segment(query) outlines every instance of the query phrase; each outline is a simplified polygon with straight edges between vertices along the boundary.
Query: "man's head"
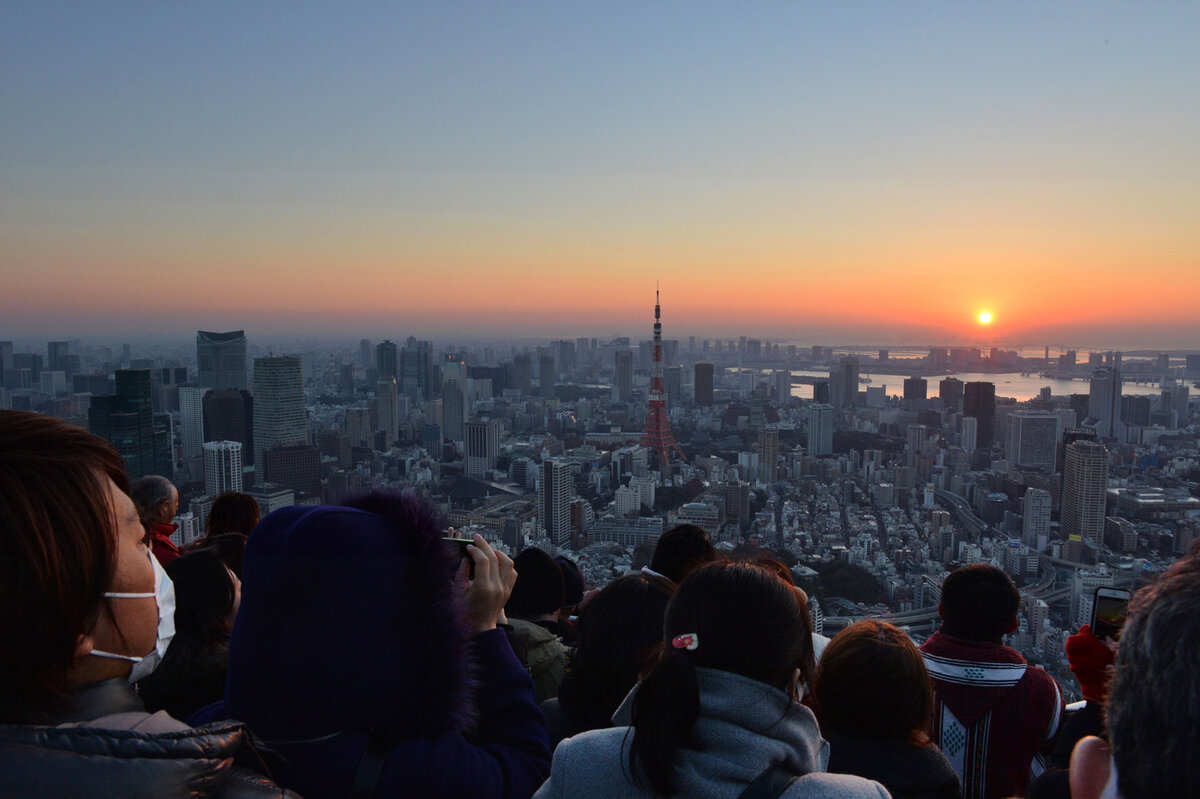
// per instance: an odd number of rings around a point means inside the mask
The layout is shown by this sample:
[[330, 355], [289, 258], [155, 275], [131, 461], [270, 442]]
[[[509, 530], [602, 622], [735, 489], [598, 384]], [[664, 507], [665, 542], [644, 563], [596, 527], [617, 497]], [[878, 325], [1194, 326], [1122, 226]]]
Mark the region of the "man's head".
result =
[[1131, 601], [1116, 660], [1116, 674], [1110, 690], [1106, 713], [1121, 797], [1130, 798], [1200, 796], [1200, 600], [1200, 552], [1194, 549], [1190, 556], [1172, 566], [1157, 582], [1137, 593]]
[[677, 583], [690, 571], [701, 565], [716, 559], [715, 550], [705, 531], [695, 525], [686, 524], [675, 527], [663, 534], [658, 541], [650, 565], [650, 569]]
[[939, 610], [943, 623], [942, 630], [945, 634], [971, 641], [998, 643], [1017, 627], [1020, 598], [1019, 592], [1012, 580], [1004, 571], [990, 564], [976, 563], [956, 569], [943, 581]]
[[531, 547], [518, 554], [513, 561], [518, 576], [505, 609], [507, 616], [529, 620], [536, 620], [556, 614], [565, 602], [565, 587], [562, 569], [555, 559], [540, 549]]
[[131, 494], [143, 523], [147, 527], [155, 523], [170, 523], [178, 513], [178, 492], [174, 485], [166, 478], [158, 475], [148, 475], [138, 480], [132, 485]]

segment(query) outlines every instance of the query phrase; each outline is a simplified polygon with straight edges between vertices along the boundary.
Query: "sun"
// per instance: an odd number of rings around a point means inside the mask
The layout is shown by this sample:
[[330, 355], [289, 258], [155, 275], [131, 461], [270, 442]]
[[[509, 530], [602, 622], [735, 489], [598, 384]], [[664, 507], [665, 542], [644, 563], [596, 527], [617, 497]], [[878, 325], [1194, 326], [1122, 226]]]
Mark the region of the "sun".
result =
[[979, 313], [977, 318], [979, 323], [985, 325], [989, 324], [993, 321], [992, 313], [985, 311]]

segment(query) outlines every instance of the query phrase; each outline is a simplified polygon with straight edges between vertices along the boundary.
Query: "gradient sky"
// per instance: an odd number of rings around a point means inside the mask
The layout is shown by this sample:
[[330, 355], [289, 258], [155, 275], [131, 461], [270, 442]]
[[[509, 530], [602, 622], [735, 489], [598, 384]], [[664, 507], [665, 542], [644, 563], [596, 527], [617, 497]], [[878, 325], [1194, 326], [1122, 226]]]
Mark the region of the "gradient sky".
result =
[[[648, 334], [655, 280], [661, 284], [668, 335], [758, 335], [787, 341], [1100, 343], [1200, 348], [1200, 3], [834, 3], [291, 3], [73, 3], [7, 1], [0, 8], [0, 338], [193, 333], [195, 328], [402, 337], [492, 331], [531, 335]], [[973, 320], [985, 308], [997, 319], [987, 330]]]

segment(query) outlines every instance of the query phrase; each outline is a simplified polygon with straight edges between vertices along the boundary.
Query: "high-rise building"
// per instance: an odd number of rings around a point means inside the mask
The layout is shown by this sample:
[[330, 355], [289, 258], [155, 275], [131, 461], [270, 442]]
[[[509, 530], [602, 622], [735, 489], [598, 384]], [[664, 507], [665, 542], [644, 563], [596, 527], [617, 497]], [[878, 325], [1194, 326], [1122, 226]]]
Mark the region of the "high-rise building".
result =
[[939, 396], [943, 403], [945, 409], [958, 411], [962, 410], [964, 391], [964, 385], [962, 381], [957, 378], [951, 377], [943, 378], [939, 383]]
[[544, 397], [553, 397], [555, 384], [555, 358], [551, 355], [544, 354], [539, 356], [539, 396]]
[[658, 456], [658, 467], [665, 475], [670, 469], [669, 456], [673, 450], [681, 459], [685, 457], [672, 432], [667, 414], [663, 371], [661, 337], [661, 308], [656, 290], [655, 321], [653, 327], [653, 363], [645, 424], [639, 445], [655, 450]]
[[697, 362], [694, 367], [694, 382], [695, 404], [699, 407], [711, 406], [713, 402], [714, 376], [714, 367], [712, 363], [704, 362]]
[[829, 377], [831, 405], [838, 411], [847, 406], [856, 406], [858, 401], [859, 375], [860, 362], [858, 356], [843, 356], [839, 361], [837, 368], [831, 371]]
[[384, 434], [387, 447], [390, 448], [397, 441], [399, 428], [399, 409], [397, 381], [394, 376], [388, 375], [381, 371], [377, 383], [376, 393], [377, 411], [377, 430]]
[[574, 487], [569, 462], [556, 459], [548, 459], [541, 464], [541, 478], [538, 489], [539, 521], [547, 536], [558, 546], [566, 546], [570, 541], [570, 501], [574, 495]]
[[906, 443], [905, 448], [906, 466], [910, 468], [916, 468], [928, 437], [928, 428], [923, 425], [909, 425], [906, 430]]
[[408, 397], [415, 407], [434, 396], [434, 366], [431, 341], [419, 341], [410, 336], [400, 354], [400, 390]]
[[130, 477], [135, 480], [150, 474], [173, 476], [170, 433], [165, 430], [156, 430], [152, 405], [153, 384], [150, 369], [117, 370], [115, 377], [115, 395], [92, 396], [88, 416], [88, 427], [91, 432], [111, 442], [125, 460]]
[[613, 399], [617, 402], [627, 403], [632, 400], [633, 372], [633, 351], [626, 349], [619, 349], [614, 352], [614, 372], [613, 383], [614, 395]]
[[1026, 546], [1033, 548], [1041, 548], [1049, 538], [1051, 520], [1052, 502], [1051, 494], [1043, 489], [1031, 487], [1027, 489], [1023, 498], [1022, 543]]
[[664, 386], [668, 403], [675, 405], [679, 404], [682, 400], [682, 381], [683, 367], [678, 365], [664, 367]]
[[204, 441], [237, 441], [243, 444], [243, 458], [247, 464], [253, 464], [254, 442], [254, 399], [248, 390], [226, 389], [228, 390], [210, 390], [202, 397]]
[[1019, 466], [1026, 469], [1040, 469], [1048, 473], [1055, 471], [1060, 422], [1056, 414], [1044, 411], [1019, 409], [1009, 413], [1009, 432], [1006, 443], [1006, 457], [1011, 466]]
[[518, 391], [522, 397], [530, 396], [532, 392], [532, 364], [531, 357], [527, 352], [514, 355], [511, 365], [511, 376], [508, 382], [510, 386]]
[[1117, 437], [1120, 418], [1122, 383], [1119, 370], [1112, 367], [1102, 367], [1095, 370], [1091, 379], [1088, 404], [1088, 426], [1094, 426], [1102, 438], [1112, 439]]
[[271, 447], [263, 452], [264, 462], [262, 468], [264, 479], [271, 483], [284, 486], [296, 492], [302, 492], [311, 497], [320, 497], [320, 452], [317, 447], [306, 444]]
[[499, 423], [496, 419], [486, 421], [469, 421], [464, 424], [465, 432], [464, 450], [465, 458], [465, 471], [468, 477], [486, 478], [496, 465], [499, 448]]
[[903, 380], [903, 399], [911, 401], [923, 400], [927, 399], [928, 382], [924, 377], [918, 376], [913, 376]]
[[198, 370], [198, 382], [200, 386], [213, 389], [247, 389], [246, 338], [243, 330], [222, 333], [198, 330], [196, 338]]
[[450, 441], [462, 442], [464, 438], [465, 406], [465, 401], [463, 389], [457, 379], [447, 379], [442, 386], [443, 436]]
[[346, 430], [352, 447], [366, 448], [371, 446], [372, 438], [369, 410], [364, 407], [352, 407], [346, 409]]
[[809, 407], [808, 430], [808, 455], [819, 456], [831, 455], [833, 450], [834, 409], [832, 405], [821, 403], [814, 403]]
[[386, 339], [375, 347], [376, 354], [375, 365], [379, 377], [397, 377], [399, 373], [398, 356], [398, 346], [394, 343]]
[[369, 339], [364, 338], [359, 341], [359, 364], [365, 369], [370, 369], [375, 363], [374, 351]]
[[963, 414], [977, 419], [977, 449], [990, 449], [994, 441], [995, 409], [995, 387], [993, 383], [984, 381], [966, 383], [964, 387]]
[[352, 463], [351, 446], [350, 436], [344, 431], [336, 428], [327, 428], [320, 431], [318, 435], [318, 448], [322, 457], [331, 457], [336, 459], [338, 468], [344, 470], [349, 469]]
[[254, 359], [254, 402], [253, 409], [254, 461], [261, 470], [265, 462], [261, 459], [264, 452], [274, 448], [308, 444], [307, 415], [301, 359], [296, 356], [274, 356]]
[[182, 449], [181, 453], [185, 461], [198, 458], [202, 455], [202, 446], [204, 442], [204, 425], [203, 400], [209, 389], [203, 387], [183, 386], [179, 388], [180, 416], [180, 426]]
[[960, 444], [962, 449], [968, 453], [974, 452], [978, 446], [978, 420], [972, 416], [964, 416], [961, 420], [961, 431]]
[[243, 492], [243, 445], [238, 441], [215, 441], [213, 442], [204, 442], [202, 446], [204, 466], [205, 494], [214, 498], [227, 491]]
[[1061, 508], [1061, 528], [1068, 541], [1086, 541], [1098, 548], [1103, 536], [1107, 487], [1108, 452], [1103, 445], [1095, 441], [1079, 440], [1066, 446], [1063, 498]]
[[759, 433], [759, 472], [760, 480], [764, 483], [770, 484], [778, 481], [778, 462], [780, 453], [779, 436], [778, 429], [771, 427], [764, 427]]
[[773, 370], [771, 376], [773, 397], [776, 405], [781, 409], [790, 405], [792, 399], [791, 390], [792, 386], [791, 381], [791, 374], [789, 370], [784, 369], [780, 370]]
[[51, 371], [62, 371], [65, 373], [72, 370], [68, 370], [69, 346], [69, 342], [65, 341], [49, 341], [47, 344], [47, 364], [46, 368]]

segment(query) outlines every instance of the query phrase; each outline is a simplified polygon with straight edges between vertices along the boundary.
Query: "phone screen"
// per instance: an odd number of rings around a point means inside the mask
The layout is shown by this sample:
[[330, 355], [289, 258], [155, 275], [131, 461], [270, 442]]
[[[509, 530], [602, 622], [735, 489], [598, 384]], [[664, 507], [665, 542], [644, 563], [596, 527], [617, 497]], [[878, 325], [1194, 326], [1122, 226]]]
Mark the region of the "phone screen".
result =
[[1118, 639], [1125, 620], [1129, 598], [1128, 594], [1120, 595], [1110, 595], [1098, 593], [1096, 597], [1091, 628], [1093, 635], [1102, 640], [1110, 638], [1114, 640]]
[[474, 543], [473, 539], [448, 537], [442, 539], [455, 548], [458, 557], [466, 560], [468, 564], [468, 579], [474, 579], [474, 562], [470, 557], [466, 549], [467, 545]]

